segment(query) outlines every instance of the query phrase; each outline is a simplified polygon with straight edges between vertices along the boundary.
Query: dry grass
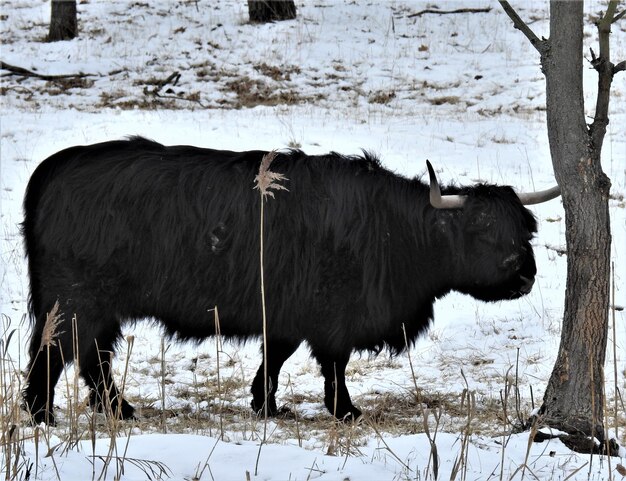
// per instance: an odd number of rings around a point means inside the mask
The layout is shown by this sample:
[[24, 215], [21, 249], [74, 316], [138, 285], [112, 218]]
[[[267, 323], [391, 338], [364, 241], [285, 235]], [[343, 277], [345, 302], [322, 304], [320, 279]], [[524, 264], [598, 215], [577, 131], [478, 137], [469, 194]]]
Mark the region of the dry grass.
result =
[[42, 334], [41, 343], [38, 352], [42, 352], [45, 348], [56, 347], [57, 345], [56, 339], [61, 332], [58, 332], [58, 327], [63, 320], [63, 316], [61, 312], [59, 312], [59, 302], [56, 301], [51, 311], [47, 315], [46, 323], [45, 323]]
[[395, 91], [377, 91], [373, 92], [369, 95], [368, 102], [372, 104], [387, 104], [393, 100], [396, 96]]
[[247, 76], [244, 76], [225, 82], [221, 89], [224, 94], [234, 94], [235, 98], [230, 98], [226, 95], [222, 101], [222, 106], [228, 106], [232, 108], [250, 108], [261, 105], [265, 106], [288, 105], [293, 105], [303, 103], [308, 99], [302, 96], [295, 90], [278, 87], [269, 83], [262, 79], [253, 79]]
[[[295, 378], [280, 390], [278, 401], [286, 404], [290, 411], [265, 423], [251, 411], [248, 404], [250, 380], [236, 355], [217, 363], [215, 357], [193, 361], [189, 369], [194, 369], [193, 382], [186, 384], [179, 381], [172, 383], [169, 375], [163, 375], [161, 370], [170, 371], [166, 344], [161, 354], [152, 358], [154, 382], [162, 386], [157, 397], [147, 398], [132, 391], [124, 393], [127, 400], [137, 408], [138, 421], [121, 421], [115, 417], [110, 406], [105, 408], [109, 416], [92, 412], [83, 401], [85, 388], [72, 371], [64, 372], [66, 383], [70, 385], [65, 395], [67, 401], [56, 408], [58, 427], [53, 429], [29, 427], [20, 406], [21, 376], [19, 368], [6, 354], [8, 344], [19, 341], [13, 337], [15, 330], [5, 323], [2, 340], [2, 362], [0, 366], [0, 422], [3, 466], [8, 466], [8, 479], [23, 479], [26, 472], [35, 472], [37, 461], [32, 466], [23, 454], [24, 442], [36, 440], [40, 446], [38, 457], [51, 454], [52, 458], [74, 448], [80, 442], [109, 437], [112, 441], [107, 455], [87, 454], [100, 457], [102, 472], [121, 473], [126, 463], [143, 467], [147, 473], [161, 473], [168, 468], [155, 461], [130, 459], [125, 456], [129, 438], [137, 433], [192, 433], [221, 438], [225, 441], [251, 440], [257, 442], [264, 441], [277, 444], [296, 441], [303, 447], [319, 449], [328, 454], [341, 457], [358, 456], [361, 450], [374, 436], [391, 457], [395, 454], [386, 446], [389, 438], [401, 435], [425, 433], [429, 438], [433, 455], [427, 471], [431, 477], [437, 468], [437, 433], [448, 432], [459, 433], [460, 446], [455, 479], [462, 480], [468, 446], [473, 436], [500, 436], [504, 443], [520, 419], [528, 419], [532, 405], [519, 399], [517, 381], [514, 370], [503, 374], [501, 394], [493, 398], [466, 388], [463, 392], [436, 392], [422, 388], [401, 390], [364, 392], [355, 398], [355, 403], [364, 409], [364, 417], [356, 424], [338, 423], [322, 406], [322, 381], [318, 391], [302, 392]], [[126, 341], [126, 356], [120, 372], [116, 374], [121, 390], [125, 390], [125, 373], [133, 370], [132, 347], [134, 339]], [[618, 425], [626, 424], [622, 402]], [[315, 411], [301, 411], [301, 405], [318, 406]], [[614, 420], [609, 411], [606, 426], [615, 426]], [[61, 441], [57, 446], [51, 441], [55, 436]], [[609, 399], [607, 405], [612, 406], [613, 400]]]
[[440, 96], [427, 99], [427, 101], [433, 105], [439, 106], [440, 105], [448, 104], [455, 105], [461, 102], [461, 100], [459, 96], [453, 96], [447, 95], [449, 96]]
[[268, 77], [275, 81], [291, 81], [292, 77], [292, 74], [299, 74], [302, 72], [301, 68], [295, 65], [279, 66], [270, 65], [264, 62], [254, 66], [254, 69], [267, 77]]

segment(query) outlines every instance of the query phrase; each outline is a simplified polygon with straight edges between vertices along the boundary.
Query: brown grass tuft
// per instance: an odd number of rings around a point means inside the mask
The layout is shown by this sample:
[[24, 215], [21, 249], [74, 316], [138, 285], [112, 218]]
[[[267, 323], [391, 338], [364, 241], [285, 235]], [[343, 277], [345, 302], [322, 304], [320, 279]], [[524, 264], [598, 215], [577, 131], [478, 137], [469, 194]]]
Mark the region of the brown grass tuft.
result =
[[258, 174], [254, 180], [255, 184], [254, 188], [259, 190], [264, 200], [265, 200], [267, 196], [274, 198], [274, 194], [270, 189], [288, 191], [288, 189], [279, 183], [288, 179], [282, 174], [275, 172], [269, 170], [270, 165], [277, 155], [277, 152], [273, 150], [263, 156]]
[[52, 309], [46, 316], [46, 322], [44, 326], [39, 352], [40, 352], [46, 347], [56, 346], [57, 344], [55, 339], [62, 333], [57, 331], [59, 325], [63, 320], [63, 314], [59, 310], [59, 303], [57, 299]]

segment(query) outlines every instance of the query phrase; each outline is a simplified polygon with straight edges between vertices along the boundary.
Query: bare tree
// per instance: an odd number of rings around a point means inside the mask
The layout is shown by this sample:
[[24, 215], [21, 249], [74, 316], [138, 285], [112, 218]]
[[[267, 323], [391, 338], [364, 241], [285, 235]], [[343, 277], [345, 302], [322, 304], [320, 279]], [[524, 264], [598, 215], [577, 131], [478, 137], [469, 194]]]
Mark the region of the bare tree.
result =
[[267, 22], [294, 19], [296, 18], [296, 8], [293, 0], [272, 0], [268, 1], [258, 0], [248, 0], [248, 6], [250, 22]]
[[54, 41], [74, 39], [77, 35], [77, 9], [76, 0], [51, 0], [51, 16], [48, 41]]
[[566, 222], [567, 270], [566, 293], [560, 347], [554, 368], [546, 389], [540, 414], [541, 422], [571, 434], [561, 439], [577, 450], [597, 449], [591, 446], [590, 436], [604, 441], [604, 369], [608, 332], [611, 233], [608, 203], [611, 183], [601, 167], [601, 151], [607, 124], [611, 82], [614, 75], [625, 68], [625, 61], [615, 65], [610, 62], [609, 36], [611, 24], [624, 16], [625, 11], [616, 15], [617, 0], [610, 0], [605, 15], [597, 23], [599, 34], [599, 56], [591, 50], [591, 63], [598, 73], [598, 89], [594, 119], [589, 127], [585, 120], [583, 90], [583, 1], [550, 1], [550, 37], [539, 39], [505, 0], [500, 3], [517, 28], [521, 30], [540, 54], [542, 70], [546, 78], [547, 128], [554, 171], [561, 190]]

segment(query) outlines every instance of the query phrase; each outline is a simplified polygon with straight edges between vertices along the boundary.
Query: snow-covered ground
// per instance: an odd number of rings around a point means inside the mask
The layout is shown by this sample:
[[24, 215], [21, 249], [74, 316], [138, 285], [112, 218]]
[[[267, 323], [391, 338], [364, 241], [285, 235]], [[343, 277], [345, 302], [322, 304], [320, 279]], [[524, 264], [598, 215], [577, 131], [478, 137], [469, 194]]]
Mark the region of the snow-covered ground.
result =
[[[65, 147], [141, 134], [166, 144], [186, 144], [235, 150], [298, 147], [309, 153], [374, 151], [385, 165], [407, 176], [423, 176], [427, 157], [440, 171], [440, 181], [467, 184], [480, 181], [508, 184], [522, 190], [543, 189], [554, 184], [545, 124], [545, 86], [537, 53], [494, 2], [326, 1], [299, 3], [297, 20], [264, 25], [248, 25], [245, 1], [79, 1], [80, 37], [70, 42], [45, 43], [50, 2], [9, 0], [3, 3], [0, 60], [44, 74], [90, 74], [77, 79], [54, 82], [8, 75], [2, 78], [0, 140], [0, 258], [3, 374], [25, 366], [27, 276], [18, 225], [25, 185], [38, 162]], [[224, 344], [220, 357], [221, 392], [216, 389], [217, 358], [214, 338], [198, 345], [163, 342], [160, 329], [145, 322], [125, 329], [134, 338], [125, 392], [142, 416], [138, 424], [124, 423], [112, 453], [124, 460], [122, 476], [113, 460], [105, 479], [249, 479], [268, 480], [344, 479], [359, 480], [434, 479], [430, 444], [424, 431], [422, 408], [415, 401], [415, 382], [431, 412], [430, 433], [436, 432], [433, 413], [442, 412], [435, 440], [439, 459], [439, 479], [451, 479], [457, 459], [464, 459], [455, 479], [610, 479], [621, 479], [614, 466], [623, 460], [573, 454], [559, 440], [528, 445], [528, 433], [509, 435], [503, 419], [502, 392], [509, 383], [518, 384], [522, 416], [540, 403], [558, 348], [565, 285], [564, 214], [559, 199], [532, 208], [540, 224], [534, 244], [539, 272], [531, 295], [516, 301], [488, 305], [454, 293], [437, 303], [433, 329], [408, 354], [395, 358], [354, 355], [348, 369], [348, 388], [368, 420], [357, 427], [335, 426], [322, 404], [323, 381], [304, 346], [284, 366], [278, 398], [298, 415], [269, 422], [267, 443], [258, 451], [264, 425], [250, 414], [248, 387], [260, 361], [259, 343]], [[41, 433], [37, 451], [32, 428], [20, 425], [18, 435], [24, 437], [20, 480], [26, 478], [27, 460], [35, 462], [29, 479], [83, 480], [100, 477], [110, 441], [102, 419], [93, 445], [86, 414], [78, 418], [84, 432], [81, 443], [69, 444], [67, 408], [72, 376], [71, 369], [56, 389], [60, 426]], [[602, 165], [612, 181], [611, 209], [616, 305], [626, 305], [626, 219], [623, 196], [626, 189], [626, 75], [616, 75]], [[608, 336], [616, 343], [617, 361], [609, 348], [606, 370], [608, 400], [614, 399], [613, 365], [617, 366], [617, 388], [626, 389], [626, 323], [622, 310]], [[538, 35], [548, 37], [547, 1], [524, 1], [514, 5]], [[585, 47], [598, 48], [593, 16], [605, 8], [605, 1], [588, 2]], [[612, 60], [626, 60], [626, 21], [613, 25]], [[411, 15], [435, 4], [441, 9], [493, 7], [489, 13]], [[596, 75], [591, 68], [585, 70], [587, 115], [593, 116]], [[127, 342], [121, 345], [115, 366], [119, 380], [126, 361]], [[626, 413], [619, 405], [618, 438], [625, 443]], [[0, 375], [0, 396], [16, 376]], [[4, 444], [0, 470], [7, 471], [8, 444]], [[181, 77], [160, 88], [156, 84], [177, 72]], [[515, 418], [514, 395], [509, 395], [509, 416]], [[52, 456], [44, 457], [49, 445], [59, 445]], [[466, 392], [476, 403], [468, 412]]]

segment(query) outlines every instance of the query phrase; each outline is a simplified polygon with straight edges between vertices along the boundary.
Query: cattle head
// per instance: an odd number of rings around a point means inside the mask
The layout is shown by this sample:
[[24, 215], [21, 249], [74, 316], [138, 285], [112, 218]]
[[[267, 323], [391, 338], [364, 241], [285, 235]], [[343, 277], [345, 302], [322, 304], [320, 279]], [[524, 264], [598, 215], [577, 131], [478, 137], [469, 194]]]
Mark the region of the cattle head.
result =
[[455, 262], [458, 284], [454, 289], [485, 301], [493, 301], [518, 298], [529, 293], [534, 283], [535, 276], [537, 271], [532, 247], [530, 242], [537, 230], [537, 223], [533, 214], [523, 206], [551, 200], [561, 194], [558, 186], [542, 192], [516, 193], [511, 187], [483, 184], [460, 189], [453, 195], [442, 195], [433, 169], [428, 161], [430, 181], [430, 201], [432, 206], [438, 209], [457, 209], [458, 228], [455, 234], [460, 238], [456, 243]]

